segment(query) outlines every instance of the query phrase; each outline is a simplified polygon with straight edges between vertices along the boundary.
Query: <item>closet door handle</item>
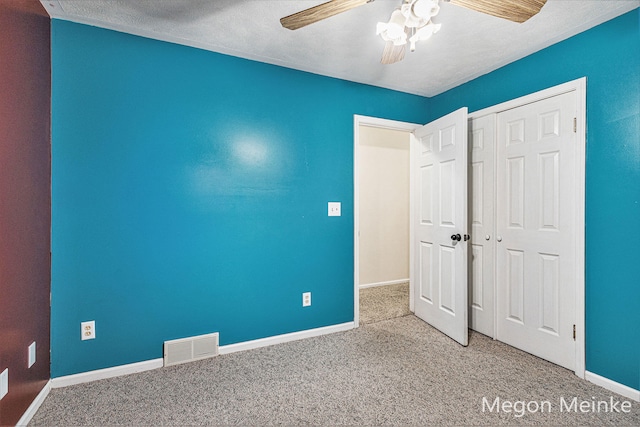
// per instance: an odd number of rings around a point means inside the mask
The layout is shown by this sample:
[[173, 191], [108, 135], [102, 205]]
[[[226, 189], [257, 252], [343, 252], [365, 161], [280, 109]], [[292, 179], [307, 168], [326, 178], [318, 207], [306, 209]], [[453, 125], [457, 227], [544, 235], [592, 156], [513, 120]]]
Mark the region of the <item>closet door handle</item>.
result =
[[497, 236], [496, 240], [499, 242], [503, 241], [502, 240], [502, 236]]
[[454, 241], [460, 241], [462, 240], [462, 236], [459, 234], [455, 234], [451, 236], [451, 239]]

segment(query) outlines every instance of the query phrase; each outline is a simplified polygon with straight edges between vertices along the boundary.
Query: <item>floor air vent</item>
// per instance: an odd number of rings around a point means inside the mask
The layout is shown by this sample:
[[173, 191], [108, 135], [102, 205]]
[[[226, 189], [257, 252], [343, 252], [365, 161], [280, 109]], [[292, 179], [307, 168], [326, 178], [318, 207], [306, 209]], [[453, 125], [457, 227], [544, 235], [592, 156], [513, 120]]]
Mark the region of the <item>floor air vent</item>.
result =
[[219, 337], [218, 333], [204, 335], [174, 340], [164, 342], [164, 367], [208, 358], [218, 355]]

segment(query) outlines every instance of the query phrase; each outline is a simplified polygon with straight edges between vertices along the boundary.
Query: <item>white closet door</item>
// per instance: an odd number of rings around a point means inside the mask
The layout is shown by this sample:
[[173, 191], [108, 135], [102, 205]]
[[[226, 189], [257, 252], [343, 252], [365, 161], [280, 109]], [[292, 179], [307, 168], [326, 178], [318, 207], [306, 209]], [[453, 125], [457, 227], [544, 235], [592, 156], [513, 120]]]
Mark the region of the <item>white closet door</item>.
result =
[[576, 144], [573, 121], [576, 114], [575, 92], [570, 92], [500, 113], [497, 118], [497, 199], [496, 232], [497, 266], [496, 270], [497, 338], [506, 343], [570, 369], [575, 369], [575, 344], [573, 333], [575, 314], [575, 279], [574, 275], [576, 259], [574, 225], [576, 197], [574, 192]]
[[469, 312], [471, 329], [494, 338], [494, 326], [495, 322], [494, 299], [495, 241], [494, 229], [495, 225], [494, 216], [495, 189], [494, 185], [495, 163], [495, 127], [496, 113], [469, 120], [469, 148], [471, 160], [469, 174], [469, 196], [471, 231], [471, 261], [469, 279]]
[[468, 243], [465, 237], [467, 230], [467, 171], [468, 167], [467, 136], [467, 108], [463, 108], [416, 130], [411, 144], [412, 208], [412, 281], [414, 288], [414, 306], [416, 315], [463, 345], [468, 344], [468, 312], [467, 301]]

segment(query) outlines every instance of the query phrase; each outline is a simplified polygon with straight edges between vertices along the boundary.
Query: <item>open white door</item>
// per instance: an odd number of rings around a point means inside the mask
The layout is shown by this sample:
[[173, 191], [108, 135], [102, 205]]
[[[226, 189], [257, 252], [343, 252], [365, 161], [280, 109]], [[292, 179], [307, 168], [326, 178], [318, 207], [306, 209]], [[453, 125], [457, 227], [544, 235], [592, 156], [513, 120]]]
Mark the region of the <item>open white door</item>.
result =
[[413, 134], [411, 142], [411, 175], [412, 183], [411, 196], [412, 210], [411, 231], [412, 282], [414, 289], [414, 309], [417, 316], [465, 346], [468, 342], [467, 274], [468, 270], [467, 175], [467, 108], [465, 107], [416, 130]]

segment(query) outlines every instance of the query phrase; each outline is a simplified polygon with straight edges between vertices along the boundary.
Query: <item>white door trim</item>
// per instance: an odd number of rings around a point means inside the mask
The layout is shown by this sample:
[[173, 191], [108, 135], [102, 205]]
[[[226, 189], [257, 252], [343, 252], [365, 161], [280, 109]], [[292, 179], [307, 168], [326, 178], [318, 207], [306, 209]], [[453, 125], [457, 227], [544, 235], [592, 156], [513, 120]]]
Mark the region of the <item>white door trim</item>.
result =
[[[353, 209], [354, 215], [354, 327], [359, 327], [359, 223], [359, 183], [358, 179], [359, 173], [359, 167], [358, 162], [359, 128], [361, 125], [383, 129], [396, 130], [411, 132], [420, 127], [421, 125], [360, 115], [354, 115], [354, 166], [353, 170], [354, 194], [354, 205]], [[413, 290], [410, 285], [410, 310], [413, 311]], [[410, 260], [410, 272], [412, 267], [413, 260]], [[414, 237], [410, 236], [410, 240]]]
[[585, 155], [586, 149], [586, 77], [575, 80], [474, 112], [469, 114], [470, 119], [480, 117], [488, 114], [497, 113], [572, 91], [576, 91], [576, 141], [577, 147], [575, 164], [576, 176], [575, 194], [576, 198], [576, 220], [575, 246], [577, 255], [575, 272], [576, 284], [576, 335], [575, 374], [581, 378], [585, 378], [585, 177], [586, 159]]

